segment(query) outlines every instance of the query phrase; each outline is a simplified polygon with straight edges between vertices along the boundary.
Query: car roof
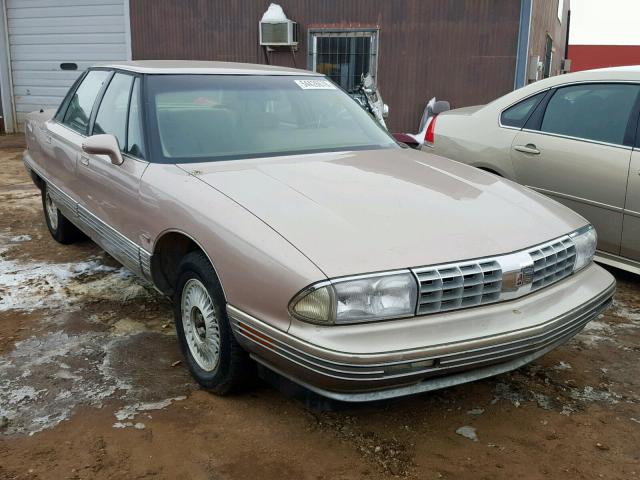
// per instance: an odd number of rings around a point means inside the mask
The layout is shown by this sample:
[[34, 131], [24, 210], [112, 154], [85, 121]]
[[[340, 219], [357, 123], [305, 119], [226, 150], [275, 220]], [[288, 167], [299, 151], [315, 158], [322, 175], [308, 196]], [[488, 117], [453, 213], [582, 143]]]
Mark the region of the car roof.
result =
[[603, 81], [627, 81], [636, 82], [640, 81], [640, 66], [611, 67], [581, 71], [553, 76], [533, 83], [524, 88], [538, 89], [551, 87], [569, 83], [594, 81], [598, 82]]
[[525, 86], [512, 91], [496, 99], [488, 104], [493, 108], [502, 109], [525, 98], [548, 89], [565, 85], [576, 83], [603, 82], [625, 82], [640, 83], [640, 66], [634, 65], [635, 66], [613, 67], [580, 71], [572, 73], [561, 74], [536, 81]]
[[112, 63], [99, 66], [131, 71], [146, 74], [202, 74], [257, 75], [322, 75], [315, 72], [304, 70], [270, 65], [211, 61], [172, 60], [140, 60], [124, 62]]

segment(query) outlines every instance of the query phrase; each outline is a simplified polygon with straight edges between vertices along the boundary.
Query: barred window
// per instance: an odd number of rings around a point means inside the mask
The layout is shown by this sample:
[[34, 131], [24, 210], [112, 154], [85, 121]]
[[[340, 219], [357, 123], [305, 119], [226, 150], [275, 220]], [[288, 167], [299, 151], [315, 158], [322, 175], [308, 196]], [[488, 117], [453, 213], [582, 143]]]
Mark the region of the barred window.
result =
[[326, 75], [348, 92], [353, 92], [361, 82], [361, 76], [370, 73], [375, 82], [376, 79], [378, 42], [378, 31], [374, 29], [312, 29], [309, 33], [309, 69]]

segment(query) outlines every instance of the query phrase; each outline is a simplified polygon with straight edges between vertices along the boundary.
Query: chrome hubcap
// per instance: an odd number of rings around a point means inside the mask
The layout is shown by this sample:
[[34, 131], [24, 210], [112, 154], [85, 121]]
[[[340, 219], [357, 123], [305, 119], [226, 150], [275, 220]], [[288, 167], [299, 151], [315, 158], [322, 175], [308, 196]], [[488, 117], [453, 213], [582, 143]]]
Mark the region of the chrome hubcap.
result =
[[206, 371], [212, 371], [218, 366], [220, 351], [220, 329], [211, 297], [203, 284], [198, 279], [189, 279], [183, 289], [181, 300], [182, 324], [189, 350], [199, 367]]
[[49, 224], [53, 230], [57, 230], [58, 226], [58, 210], [56, 206], [48, 192], [46, 194], [45, 201], [46, 213], [49, 220]]

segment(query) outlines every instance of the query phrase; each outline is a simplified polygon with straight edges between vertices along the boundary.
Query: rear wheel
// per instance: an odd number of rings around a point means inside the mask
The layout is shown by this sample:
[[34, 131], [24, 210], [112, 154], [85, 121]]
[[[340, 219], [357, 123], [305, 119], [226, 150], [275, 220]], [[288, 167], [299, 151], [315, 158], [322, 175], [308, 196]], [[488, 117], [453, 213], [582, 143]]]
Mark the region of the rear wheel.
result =
[[45, 220], [49, 231], [54, 239], [58, 242], [64, 244], [70, 244], [84, 237], [81, 231], [63, 215], [57, 207], [53, 199], [50, 194], [49, 189], [45, 184], [42, 189], [42, 201]]
[[247, 385], [253, 377], [254, 366], [248, 355], [238, 343], [233, 335], [226, 312], [226, 304], [220, 283], [213, 268], [204, 254], [200, 252], [191, 252], [183, 258], [179, 268], [179, 278], [175, 292], [174, 304], [176, 328], [181, 349], [190, 372], [201, 386], [217, 394], [225, 395]]

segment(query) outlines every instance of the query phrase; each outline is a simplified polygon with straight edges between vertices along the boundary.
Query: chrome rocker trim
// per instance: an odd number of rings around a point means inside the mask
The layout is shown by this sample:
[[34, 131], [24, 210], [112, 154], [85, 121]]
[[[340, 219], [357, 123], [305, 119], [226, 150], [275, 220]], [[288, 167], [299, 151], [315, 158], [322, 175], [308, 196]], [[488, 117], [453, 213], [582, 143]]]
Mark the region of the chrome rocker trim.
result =
[[609, 288], [586, 304], [540, 325], [525, 329], [517, 340], [508, 339], [514, 332], [493, 337], [489, 343], [484, 339], [448, 345], [449, 353], [439, 354], [440, 345], [426, 347], [417, 355], [407, 355], [407, 351], [385, 352], [383, 362], [380, 356], [335, 352], [311, 345], [276, 329], [228, 304], [227, 311], [234, 334], [240, 343], [250, 352], [253, 359], [290, 380], [318, 394], [338, 401], [359, 402], [379, 400], [431, 391], [484, 378], [516, 369], [536, 359], [570, 339], [582, 330], [587, 323], [609, 307], [615, 288], [613, 283]]
[[23, 154], [23, 163], [28, 171], [33, 171], [46, 185], [50, 195], [56, 205], [65, 217], [106, 251], [126, 267], [147, 280], [151, 280], [151, 253], [147, 251], [100, 219], [49, 180], [29, 159], [28, 153]]

